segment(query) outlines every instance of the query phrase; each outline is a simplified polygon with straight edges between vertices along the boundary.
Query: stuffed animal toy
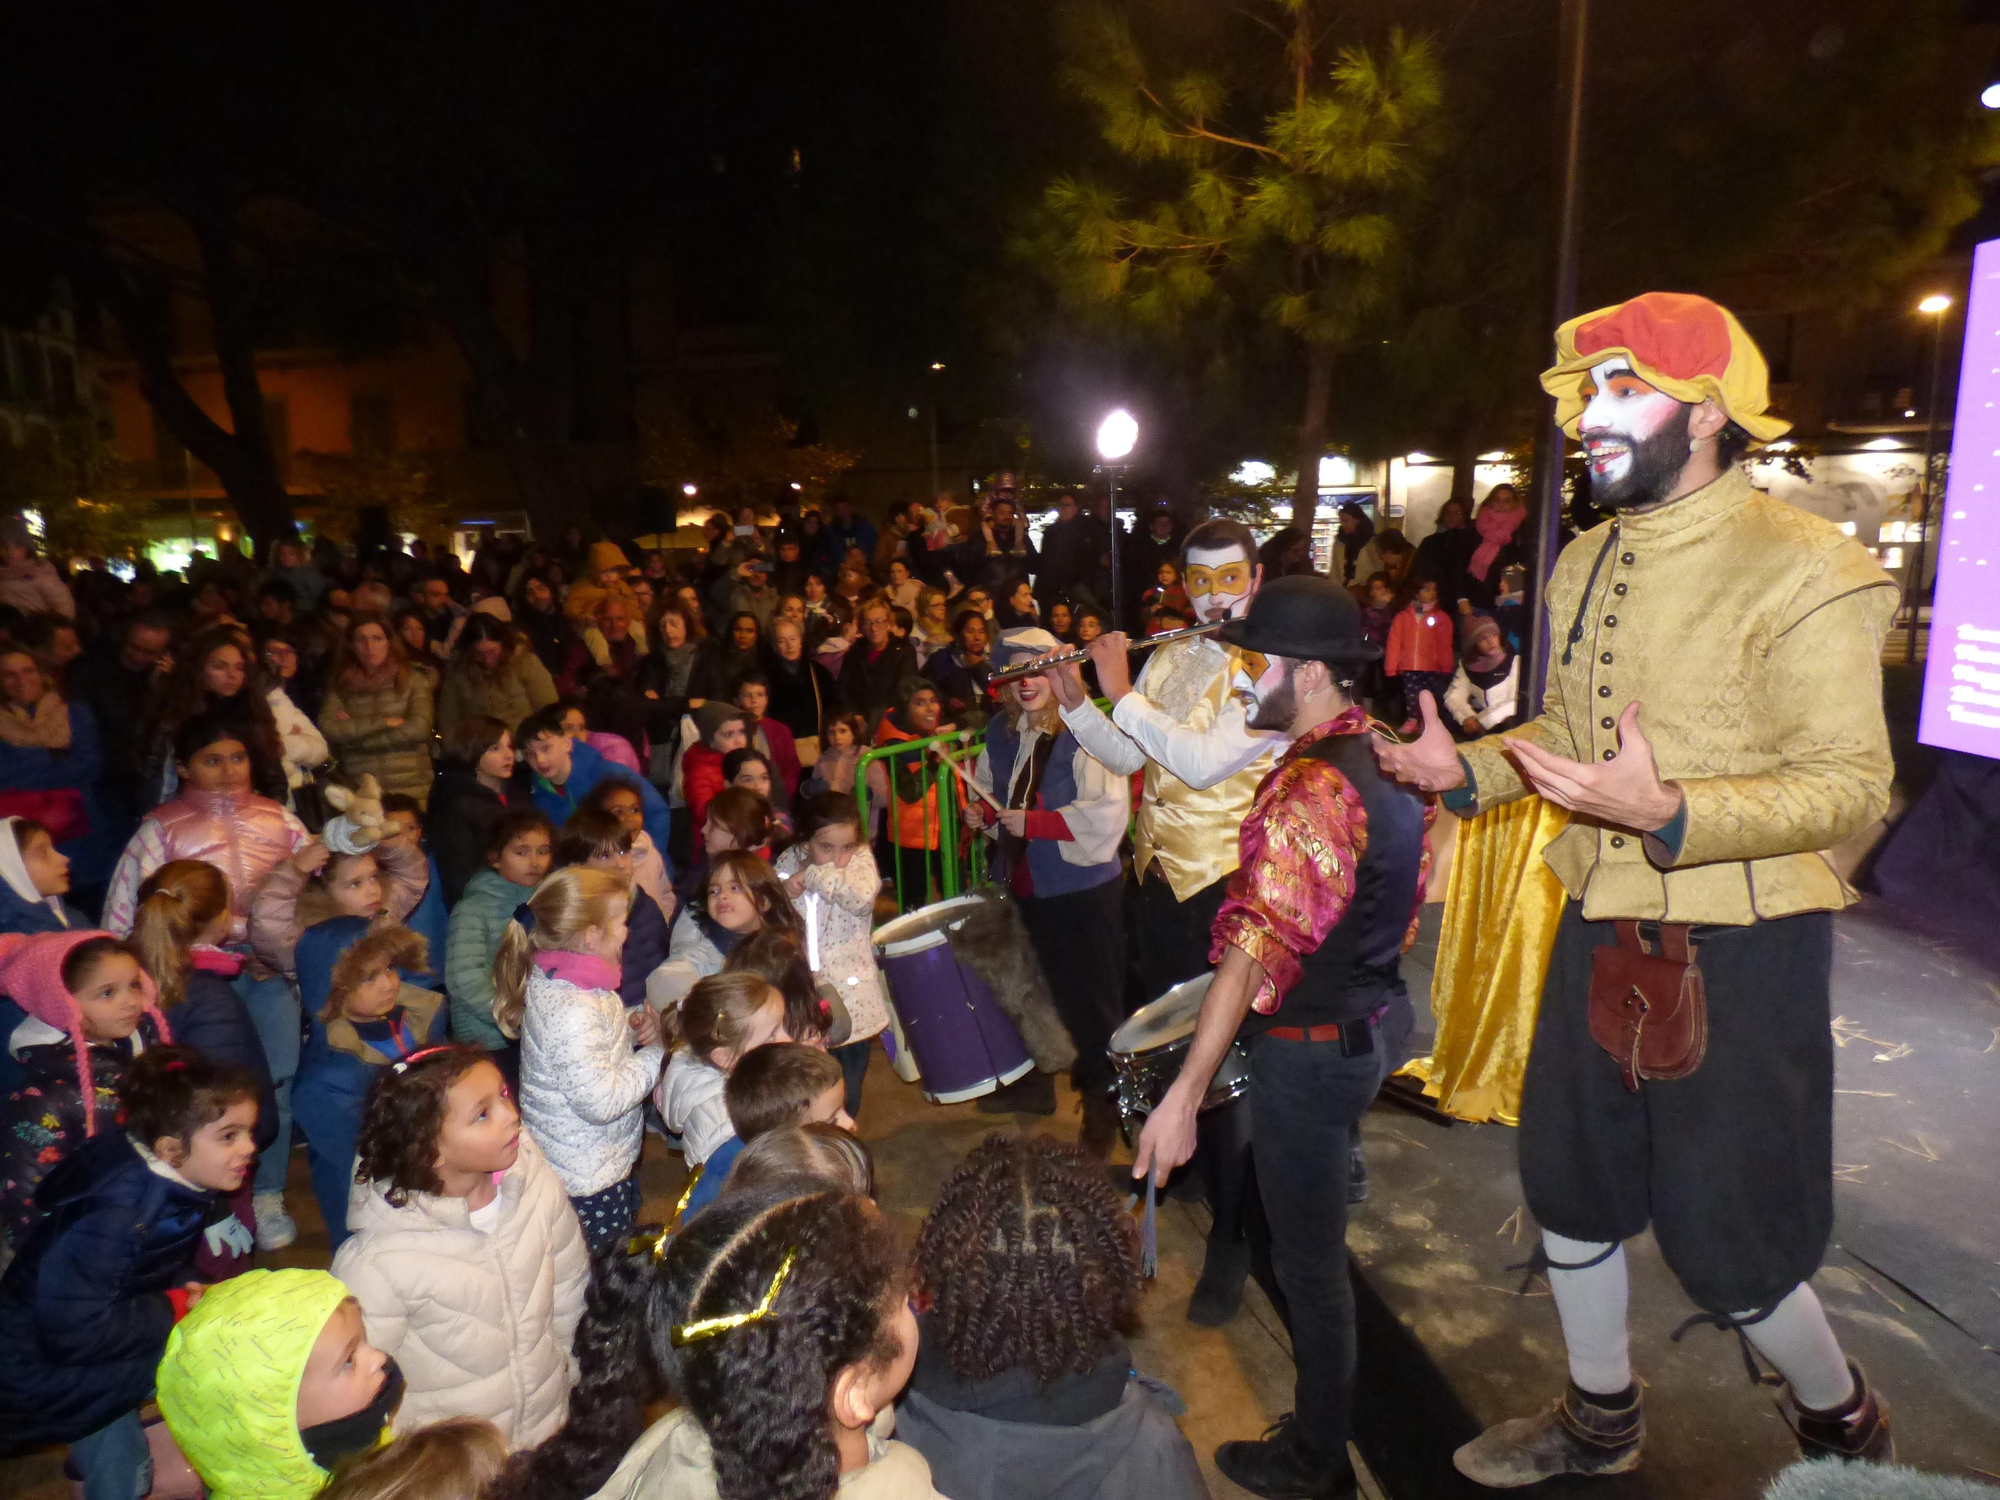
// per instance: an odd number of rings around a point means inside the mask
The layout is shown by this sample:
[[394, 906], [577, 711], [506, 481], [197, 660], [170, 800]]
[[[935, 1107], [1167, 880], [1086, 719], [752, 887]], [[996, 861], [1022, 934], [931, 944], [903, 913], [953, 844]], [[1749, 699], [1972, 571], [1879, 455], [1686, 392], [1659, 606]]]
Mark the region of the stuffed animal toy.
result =
[[325, 801], [339, 814], [327, 822], [322, 831], [322, 839], [330, 849], [342, 854], [361, 854], [371, 849], [394, 832], [384, 810], [380, 785], [372, 774], [363, 774], [353, 789], [334, 784], [324, 788]]

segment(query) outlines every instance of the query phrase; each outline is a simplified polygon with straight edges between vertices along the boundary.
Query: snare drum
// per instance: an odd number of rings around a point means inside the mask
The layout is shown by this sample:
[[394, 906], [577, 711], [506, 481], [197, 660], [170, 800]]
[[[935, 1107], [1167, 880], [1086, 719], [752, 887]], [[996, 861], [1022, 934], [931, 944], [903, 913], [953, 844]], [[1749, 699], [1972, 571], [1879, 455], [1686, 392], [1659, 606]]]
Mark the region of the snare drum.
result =
[[875, 931], [872, 940], [927, 1097], [938, 1103], [957, 1103], [983, 1096], [1026, 1075], [1034, 1066], [1017, 1031], [984, 982], [952, 952], [947, 934], [984, 898], [965, 895], [929, 905], [891, 921]]
[[[1117, 1080], [1119, 1109], [1127, 1125], [1151, 1113], [1174, 1081], [1190, 1049], [1201, 1005], [1214, 976], [1211, 972], [1178, 985], [1128, 1018], [1114, 1033], [1108, 1045]], [[1199, 1108], [1205, 1112], [1237, 1101], [1249, 1090], [1249, 1057], [1241, 1042], [1233, 1042], [1219, 1067]]]

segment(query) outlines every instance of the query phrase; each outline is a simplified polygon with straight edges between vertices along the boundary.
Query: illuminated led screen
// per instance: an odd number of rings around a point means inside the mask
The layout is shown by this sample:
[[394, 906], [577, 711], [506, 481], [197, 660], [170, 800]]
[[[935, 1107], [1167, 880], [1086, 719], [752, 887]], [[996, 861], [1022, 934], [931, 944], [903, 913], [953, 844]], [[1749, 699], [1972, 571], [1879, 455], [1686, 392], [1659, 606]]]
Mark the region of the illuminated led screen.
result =
[[1981, 243], [1975, 253], [1947, 488], [1945, 493], [1919, 737], [1925, 744], [2000, 759], [2000, 239]]

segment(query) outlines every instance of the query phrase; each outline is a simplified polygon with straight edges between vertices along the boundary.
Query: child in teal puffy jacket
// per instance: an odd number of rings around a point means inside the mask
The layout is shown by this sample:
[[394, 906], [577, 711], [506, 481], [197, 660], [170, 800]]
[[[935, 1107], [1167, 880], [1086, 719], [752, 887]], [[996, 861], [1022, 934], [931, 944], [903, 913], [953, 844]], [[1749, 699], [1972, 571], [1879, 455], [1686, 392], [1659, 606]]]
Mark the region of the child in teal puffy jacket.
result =
[[554, 831], [547, 817], [535, 808], [510, 810], [495, 821], [485, 854], [488, 868], [472, 875], [450, 916], [445, 953], [445, 978], [450, 1001], [450, 1030], [453, 1041], [491, 1051], [512, 1085], [519, 1060], [516, 1044], [506, 1036], [493, 1017], [493, 968], [506, 927], [517, 907], [528, 900], [550, 867]]

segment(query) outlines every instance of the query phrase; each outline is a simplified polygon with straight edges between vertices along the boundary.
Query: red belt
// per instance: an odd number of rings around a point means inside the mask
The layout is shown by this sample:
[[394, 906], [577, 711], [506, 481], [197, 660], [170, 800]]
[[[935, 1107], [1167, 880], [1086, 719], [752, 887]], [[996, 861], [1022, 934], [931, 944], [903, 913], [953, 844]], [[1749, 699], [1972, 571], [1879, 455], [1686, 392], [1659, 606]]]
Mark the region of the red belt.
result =
[[1265, 1034], [1275, 1038], [1290, 1041], [1300, 1041], [1320, 1043], [1340, 1040], [1342, 1033], [1342, 1024], [1332, 1023], [1303, 1028], [1279, 1026], [1266, 1028]]

